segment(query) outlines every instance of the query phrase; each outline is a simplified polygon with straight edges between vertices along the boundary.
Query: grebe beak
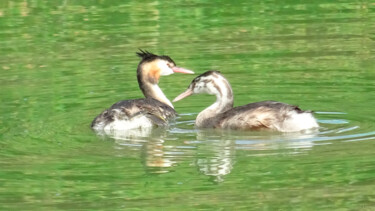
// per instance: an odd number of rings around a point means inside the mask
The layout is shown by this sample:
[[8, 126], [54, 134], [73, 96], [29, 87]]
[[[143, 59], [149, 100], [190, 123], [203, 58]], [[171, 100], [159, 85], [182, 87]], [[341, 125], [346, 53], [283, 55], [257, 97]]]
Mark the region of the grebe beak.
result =
[[187, 89], [187, 90], [176, 97], [172, 102], [176, 102], [193, 94], [193, 91], [191, 89]]
[[175, 67], [170, 68], [174, 71], [173, 72], [179, 73], [190, 74], [194, 74], [194, 72], [190, 70], [183, 68], [175, 66]]

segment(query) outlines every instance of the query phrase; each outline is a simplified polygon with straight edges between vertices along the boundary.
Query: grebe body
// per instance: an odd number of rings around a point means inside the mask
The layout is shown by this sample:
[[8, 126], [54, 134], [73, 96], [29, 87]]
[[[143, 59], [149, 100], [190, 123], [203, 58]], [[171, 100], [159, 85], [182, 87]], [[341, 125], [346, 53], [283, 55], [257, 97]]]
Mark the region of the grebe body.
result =
[[137, 77], [139, 86], [145, 97], [144, 99], [136, 99], [119, 101], [98, 115], [92, 122], [91, 126], [94, 130], [107, 132], [132, 129], [137, 128], [147, 128], [155, 126], [166, 126], [170, 120], [176, 117], [176, 113], [171, 102], [166, 97], [158, 85], [160, 76], [169, 75], [175, 72], [190, 74], [195, 72], [176, 66], [175, 62], [168, 56], [159, 56], [146, 51], [142, 51], [136, 54], [142, 58], [137, 69]]
[[227, 79], [218, 71], [208, 71], [195, 78], [191, 83], [186, 91], [181, 94], [174, 99], [173, 103], [193, 94], [197, 94], [204, 93], [212, 95], [216, 95], [216, 102], [198, 114], [195, 123], [196, 127], [201, 128], [217, 128], [243, 130], [270, 130], [284, 132], [293, 132], [307, 130], [317, 128], [318, 124], [311, 111], [303, 111], [297, 106], [291, 105], [284, 103], [273, 101], [265, 101], [253, 103], [233, 108], [233, 94], [232, 89]]
[[166, 126], [171, 119], [175, 118], [177, 114], [175, 110], [171, 107], [159, 101], [152, 98], [146, 98], [142, 99], [125, 100], [120, 101], [114, 104], [108, 109], [104, 111], [93, 120], [91, 127], [95, 130], [113, 131], [114, 130], [126, 130], [145, 127], [162, 126]]

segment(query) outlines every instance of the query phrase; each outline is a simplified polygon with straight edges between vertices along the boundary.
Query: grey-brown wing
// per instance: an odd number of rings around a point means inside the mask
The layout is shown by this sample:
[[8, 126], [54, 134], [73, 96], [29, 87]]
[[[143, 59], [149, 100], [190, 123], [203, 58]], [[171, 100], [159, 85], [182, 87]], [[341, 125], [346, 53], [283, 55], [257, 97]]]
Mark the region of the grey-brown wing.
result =
[[166, 125], [170, 119], [175, 118], [177, 114], [174, 109], [154, 99], [150, 98], [140, 99], [128, 100], [120, 101], [114, 104], [108, 109], [107, 109], [97, 116], [93, 121], [91, 125], [93, 128], [97, 125], [105, 125], [117, 119], [131, 119], [136, 117], [140, 115], [143, 115], [150, 119], [157, 125]]
[[291, 111], [295, 111], [298, 113], [305, 112], [296, 106], [274, 101], [263, 101], [249, 104], [242, 106], [236, 107], [224, 113], [217, 117], [217, 127], [232, 129], [249, 129], [253, 130], [266, 129], [277, 129], [278, 126], [281, 125], [284, 120], [289, 117]]

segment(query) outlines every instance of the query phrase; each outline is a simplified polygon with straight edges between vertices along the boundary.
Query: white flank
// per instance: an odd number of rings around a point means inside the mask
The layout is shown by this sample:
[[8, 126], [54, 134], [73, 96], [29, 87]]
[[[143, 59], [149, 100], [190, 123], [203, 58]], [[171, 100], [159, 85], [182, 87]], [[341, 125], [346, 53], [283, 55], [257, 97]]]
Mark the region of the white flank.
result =
[[285, 120], [282, 125], [280, 129], [283, 132], [294, 132], [313, 129], [319, 127], [317, 122], [316, 120], [311, 113], [298, 113], [294, 111], [290, 112], [290, 117]]
[[129, 120], [130, 119], [120, 119], [122, 120], [116, 119], [108, 124], [103, 128], [106, 133], [109, 133], [115, 131], [128, 130], [140, 128], [149, 128], [153, 126], [151, 120], [144, 116], [140, 115], [138, 116], [133, 118]]

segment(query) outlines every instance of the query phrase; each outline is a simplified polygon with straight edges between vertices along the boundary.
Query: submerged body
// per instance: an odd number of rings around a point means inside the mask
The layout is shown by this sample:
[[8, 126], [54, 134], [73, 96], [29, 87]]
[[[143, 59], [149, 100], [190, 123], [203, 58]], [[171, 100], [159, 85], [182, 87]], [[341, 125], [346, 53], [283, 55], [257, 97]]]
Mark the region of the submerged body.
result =
[[186, 73], [190, 74], [194, 72], [176, 66], [173, 60], [167, 56], [158, 56], [148, 52], [140, 51], [142, 52], [136, 54], [142, 58], [137, 70], [137, 77], [139, 86], [146, 98], [142, 99], [123, 100], [116, 103], [98, 115], [92, 122], [91, 127], [97, 131], [103, 131], [107, 133], [114, 131], [126, 130], [138, 128], [147, 128], [155, 126], [166, 126], [170, 120], [176, 118], [176, 113], [171, 102], [167, 98], [161, 90], [158, 84], [160, 76], [172, 74], [174, 72]]
[[253, 103], [233, 108], [233, 94], [232, 89], [228, 81], [217, 71], [208, 71], [194, 79], [186, 91], [174, 99], [174, 102], [193, 94], [205, 93], [213, 95], [216, 95], [216, 102], [198, 114], [195, 123], [196, 127], [201, 128], [217, 128], [243, 130], [271, 130], [285, 132], [293, 132], [312, 129], [318, 127], [318, 124], [311, 111], [304, 111], [299, 108], [300, 107], [274, 101], [265, 101]]

